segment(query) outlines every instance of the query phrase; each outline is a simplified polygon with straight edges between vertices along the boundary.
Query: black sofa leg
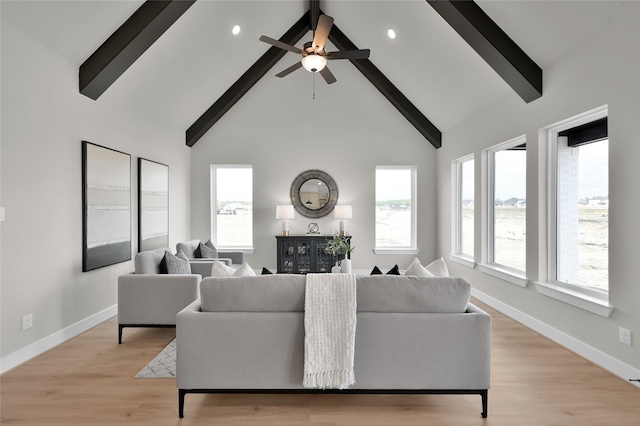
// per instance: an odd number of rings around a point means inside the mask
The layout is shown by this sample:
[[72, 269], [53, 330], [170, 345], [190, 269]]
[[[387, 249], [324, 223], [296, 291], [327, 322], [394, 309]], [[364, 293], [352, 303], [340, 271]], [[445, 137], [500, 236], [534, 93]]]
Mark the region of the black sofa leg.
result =
[[186, 391], [182, 389], [179, 389], [179, 418], [184, 418], [184, 406]]
[[124, 326], [123, 325], [119, 325], [118, 338], [118, 343], [121, 344], [122, 342], [122, 335]]
[[482, 410], [483, 410], [481, 414], [483, 418], [487, 418], [488, 412], [488, 390], [483, 390], [482, 392], [481, 390], [482, 406]]

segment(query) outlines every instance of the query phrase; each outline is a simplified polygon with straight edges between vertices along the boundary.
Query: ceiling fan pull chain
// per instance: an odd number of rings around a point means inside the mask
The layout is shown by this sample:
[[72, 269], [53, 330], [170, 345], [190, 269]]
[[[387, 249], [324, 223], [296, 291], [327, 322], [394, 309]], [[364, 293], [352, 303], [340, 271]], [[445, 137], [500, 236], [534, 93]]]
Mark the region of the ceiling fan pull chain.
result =
[[312, 73], [313, 85], [312, 83], [313, 90], [313, 94], [312, 99], [315, 100], [315, 79], [316, 73]]

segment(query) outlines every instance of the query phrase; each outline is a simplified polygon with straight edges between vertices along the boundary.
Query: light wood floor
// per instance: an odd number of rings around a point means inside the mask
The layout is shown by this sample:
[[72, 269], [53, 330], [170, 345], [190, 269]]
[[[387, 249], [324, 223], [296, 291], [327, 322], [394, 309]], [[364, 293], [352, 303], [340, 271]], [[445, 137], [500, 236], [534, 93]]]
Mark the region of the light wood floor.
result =
[[175, 337], [175, 329], [125, 329], [123, 344], [117, 345], [117, 324], [114, 318], [1, 376], [1, 425], [8, 425], [203, 425], [307, 425], [322, 426], [345, 425], [440, 425], [444, 426], [487, 425], [605, 425], [609, 426], [640, 425], [640, 389], [618, 378], [484, 305], [476, 303], [493, 315], [492, 365], [492, 385], [489, 394], [489, 418], [481, 419], [480, 397], [461, 395], [394, 396], [384, 395], [187, 395], [183, 421], [177, 416], [177, 392], [174, 379], [133, 379], [136, 373]]

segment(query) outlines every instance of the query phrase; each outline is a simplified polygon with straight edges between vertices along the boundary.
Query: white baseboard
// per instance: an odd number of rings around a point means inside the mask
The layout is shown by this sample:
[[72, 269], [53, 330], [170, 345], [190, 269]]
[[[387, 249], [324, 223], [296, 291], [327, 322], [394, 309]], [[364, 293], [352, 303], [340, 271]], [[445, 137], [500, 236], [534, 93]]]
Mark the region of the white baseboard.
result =
[[[117, 315], [117, 304], [106, 309], [55, 333], [29, 345], [5, 356], [0, 359], [0, 375], [33, 358], [58, 345], [76, 336]], [[114, 328], [114, 339], [116, 339], [116, 331]]]
[[[495, 309], [570, 350], [605, 369], [624, 380], [640, 378], [640, 370], [633, 367], [597, 349], [526, 314], [476, 289], [472, 289], [472, 296]], [[640, 382], [630, 382], [639, 387], [640, 387]]]

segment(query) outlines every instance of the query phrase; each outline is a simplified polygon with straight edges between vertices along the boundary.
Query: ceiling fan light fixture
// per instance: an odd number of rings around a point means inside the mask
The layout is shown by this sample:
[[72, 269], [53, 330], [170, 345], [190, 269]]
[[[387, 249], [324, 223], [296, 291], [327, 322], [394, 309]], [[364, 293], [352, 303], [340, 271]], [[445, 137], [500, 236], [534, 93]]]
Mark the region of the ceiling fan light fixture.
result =
[[315, 54], [309, 54], [302, 59], [302, 64], [304, 68], [308, 71], [313, 73], [321, 71], [326, 65], [326, 59], [322, 56]]

